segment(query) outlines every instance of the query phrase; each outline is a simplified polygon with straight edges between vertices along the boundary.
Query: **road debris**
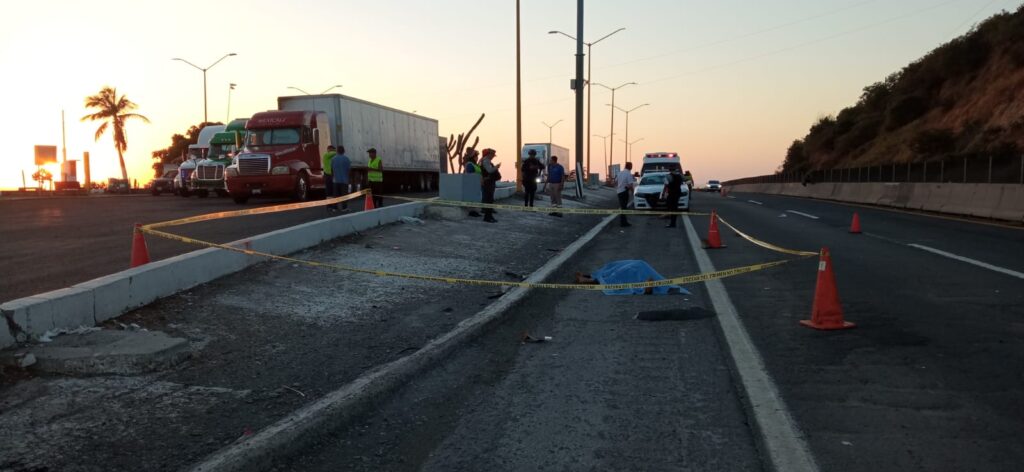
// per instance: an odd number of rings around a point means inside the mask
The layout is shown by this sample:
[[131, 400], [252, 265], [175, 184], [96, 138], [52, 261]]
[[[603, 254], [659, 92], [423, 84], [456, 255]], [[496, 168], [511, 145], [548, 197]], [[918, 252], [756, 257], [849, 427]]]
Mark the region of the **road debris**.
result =
[[304, 393], [300, 391], [295, 388], [286, 385], [282, 387], [293, 392], [299, 395], [304, 398], [307, 396]]
[[535, 337], [531, 335], [526, 331], [524, 331], [521, 336], [520, 340], [522, 344], [531, 343], [539, 343], [550, 342], [554, 339], [550, 336]]

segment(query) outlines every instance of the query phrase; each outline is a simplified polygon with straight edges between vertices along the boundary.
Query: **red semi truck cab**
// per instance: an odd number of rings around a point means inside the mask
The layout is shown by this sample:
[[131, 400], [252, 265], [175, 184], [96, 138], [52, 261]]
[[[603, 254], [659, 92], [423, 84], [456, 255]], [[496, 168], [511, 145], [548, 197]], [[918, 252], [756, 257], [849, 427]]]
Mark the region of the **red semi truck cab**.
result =
[[322, 193], [325, 187], [321, 158], [331, 143], [327, 113], [312, 111], [266, 111], [254, 115], [246, 124], [246, 135], [242, 150], [225, 170], [225, 179], [228, 192], [236, 203], [245, 204], [251, 196], [289, 196], [297, 200], [305, 200], [315, 193]]

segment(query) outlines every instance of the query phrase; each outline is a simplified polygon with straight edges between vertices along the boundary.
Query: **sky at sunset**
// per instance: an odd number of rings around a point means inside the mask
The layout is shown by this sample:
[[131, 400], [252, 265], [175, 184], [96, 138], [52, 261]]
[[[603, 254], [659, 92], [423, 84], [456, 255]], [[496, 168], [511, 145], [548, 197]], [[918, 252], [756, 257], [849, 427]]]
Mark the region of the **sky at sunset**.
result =
[[[203, 73], [171, 58], [180, 57], [204, 67], [228, 53], [237, 53], [207, 72], [210, 121], [227, 119], [229, 82], [238, 84], [231, 96], [231, 118], [275, 108], [277, 96], [294, 94], [289, 85], [314, 93], [342, 83], [341, 93], [438, 119], [443, 136], [467, 130], [481, 112], [488, 115], [478, 129], [482, 147], [493, 147], [508, 169], [515, 157], [515, 0], [387, 0], [205, 1], [95, 0], [90, 2], [41, 0], [6, 3], [0, 21], [0, 80], [8, 97], [0, 123], [6, 137], [0, 164], [0, 189], [21, 186], [21, 170], [32, 176], [34, 144], [61, 145], [61, 109], [67, 111], [67, 158], [80, 159], [84, 150], [91, 153], [93, 181], [120, 175], [110, 134], [95, 143], [92, 137], [99, 123], [82, 122], [84, 98], [109, 84], [138, 104], [151, 123], [128, 123], [128, 175], [142, 183], [152, 178], [152, 151], [169, 146], [171, 137], [203, 119]], [[855, 102], [863, 87], [879, 80], [1001, 10], [1016, 10], [1021, 0], [703, 0], [587, 0], [585, 39], [594, 40], [622, 26], [627, 29], [593, 47], [593, 81], [613, 86], [636, 81], [616, 93], [616, 104], [624, 108], [651, 103], [630, 115], [629, 140], [644, 139], [633, 146], [633, 160], [650, 151], [678, 151], [699, 182], [770, 173], [781, 163], [786, 147], [818, 118]], [[547, 142], [548, 128], [541, 123], [565, 120], [554, 129], [554, 143], [573, 148], [574, 100], [568, 83], [574, 72], [574, 42], [549, 30], [576, 34], [575, 0], [522, 0], [523, 142]], [[594, 88], [592, 134], [609, 134], [609, 91]], [[620, 112], [615, 121], [614, 161], [623, 162], [625, 121]], [[602, 139], [594, 137], [591, 167], [602, 169], [605, 155]]]

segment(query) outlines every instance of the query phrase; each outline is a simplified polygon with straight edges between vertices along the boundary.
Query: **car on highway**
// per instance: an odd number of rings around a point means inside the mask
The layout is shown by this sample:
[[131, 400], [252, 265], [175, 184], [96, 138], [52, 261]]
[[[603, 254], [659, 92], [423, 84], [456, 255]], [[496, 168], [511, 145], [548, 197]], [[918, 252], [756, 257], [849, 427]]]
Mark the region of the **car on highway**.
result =
[[151, 183], [150, 188], [152, 195], [157, 196], [164, 192], [175, 194], [175, 179], [178, 173], [178, 170], [174, 170], [170, 170], [166, 172], [160, 177], [153, 179]]
[[[634, 205], [637, 210], [652, 210], [658, 208], [667, 208], [668, 204], [664, 194], [665, 186], [669, 179], [670, 172], [648, 172], [642, 176], [634, 192]], [[689, 202], [690, 198], [688, 186], [684, 183], [681, 187], [681, 192], [678, 206], [679, 210], [688, 211], [690, 207]]]
[[707, 192], [721, 192], [721, 184], [719, 180], [709, 180], [704, 189]]

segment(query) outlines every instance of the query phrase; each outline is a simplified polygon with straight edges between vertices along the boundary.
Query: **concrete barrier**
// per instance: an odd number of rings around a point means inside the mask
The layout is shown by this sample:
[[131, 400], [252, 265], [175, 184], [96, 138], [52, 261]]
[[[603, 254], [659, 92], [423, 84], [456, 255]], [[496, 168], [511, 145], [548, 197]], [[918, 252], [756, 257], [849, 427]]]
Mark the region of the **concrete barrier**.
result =
[[[81, 283], [74, 286], [10, 301], [0, 305], [0, 310], [6, 323], [0, 323], [0, 349], [22, 342], [38, 338], [48, 331], [58, 329], [70, 329], [98, 324], [159, 299], [238, 271], [266, 259], [217, 248], [205, 248]], [[237, 241], [228, 244], [278, 255], [289, 254], [341, 236], [397, 221], [404, 216], [419, 216], [426, 205], [422, 203], [407, 203], [315, 221]]]
[[1024, 185], [1016, 184], [904, 183], [820, 183], [804, 186], [798, 183], [774, 184], [744, 184], [730, 186], [730, 190], [740, 192], [776, 194], [877, 205], [1013, 221], [1024, 222]]

